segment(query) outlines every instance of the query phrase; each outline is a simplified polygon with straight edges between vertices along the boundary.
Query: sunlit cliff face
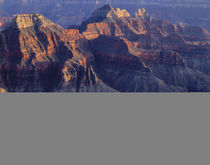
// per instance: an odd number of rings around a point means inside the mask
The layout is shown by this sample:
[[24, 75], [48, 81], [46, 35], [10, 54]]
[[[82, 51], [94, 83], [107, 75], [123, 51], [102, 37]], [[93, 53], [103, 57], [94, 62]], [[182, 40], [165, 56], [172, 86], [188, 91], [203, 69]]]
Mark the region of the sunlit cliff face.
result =
[[55, 25], [54, 23], [44, 17], [43, 15], [39, 14], [18, 14], [20, 15], [16, 16], [15, 23], [18, 27], [19, 29], [24, 28], [26, 28], [34, 26], [43, 27]]

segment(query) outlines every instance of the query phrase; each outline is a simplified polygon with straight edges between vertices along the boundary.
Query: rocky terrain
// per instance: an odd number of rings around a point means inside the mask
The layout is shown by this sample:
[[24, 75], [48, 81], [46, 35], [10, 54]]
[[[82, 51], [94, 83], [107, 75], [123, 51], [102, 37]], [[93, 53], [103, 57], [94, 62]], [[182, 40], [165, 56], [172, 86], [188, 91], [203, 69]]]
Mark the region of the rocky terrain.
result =
[[134, 15], [123, 9], [115, 8], [109, 5], [104, 5], [93, 12], [92, 16], [83, 22], [78, 26], [71, 26], [66, 29], [52, 22], [40, 14], [20, 14], [16, 16], [9, 23], [0, 33], [0, 85], [1, 91], [16, 92], [210, 92], [210, 34], [203, 28], [199, 27], [185, 26], [178, 24], [172, 24], [165, 20], [160, 20], [152, 18], [144, 9], [138, 9]]

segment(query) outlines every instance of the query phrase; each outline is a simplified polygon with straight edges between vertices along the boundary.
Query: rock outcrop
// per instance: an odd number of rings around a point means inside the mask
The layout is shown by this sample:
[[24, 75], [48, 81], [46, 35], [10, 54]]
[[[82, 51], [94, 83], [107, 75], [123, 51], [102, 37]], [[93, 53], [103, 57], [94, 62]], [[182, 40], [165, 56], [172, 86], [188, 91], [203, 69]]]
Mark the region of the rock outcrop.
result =
[[16, 16], [13, 20], [11, 24], [11, 26], [17, 27], [19, 29], [33, 27], [45, 27], [55, 25], [55, 24], [48, 19], [43, 16], [44, 15], [38, 14], [20, 14]]
[[[25, 14], [23, 15], [19, 15], [15, 17], [9, 27], [0, 33], [0, 83], [3, 88], [10, 92], [19, 91], [24, 92], [28, 91], [37, 92], [62, 91], [65, 87], [66, 91], [79, 91], [85, 87], [87, 92], [89, 88], [93, 91], [102, 91], [107, 88], [109, 92], [111, 90], [98, 79], [91, 68], [92, 57], [92, 53], [89, 48], [87, 40], [76, 30], [66, 30], [40, 15], [36, 14]], [[100, 89], [102, 85], [104, 89]]]

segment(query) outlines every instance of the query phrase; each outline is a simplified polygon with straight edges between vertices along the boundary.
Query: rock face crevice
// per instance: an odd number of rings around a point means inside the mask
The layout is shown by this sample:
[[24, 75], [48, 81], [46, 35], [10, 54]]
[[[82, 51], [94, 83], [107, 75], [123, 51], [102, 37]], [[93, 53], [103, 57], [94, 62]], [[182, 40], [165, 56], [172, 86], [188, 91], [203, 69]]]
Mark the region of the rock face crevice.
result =
[[210, 36], [207, 30], [197, 27], [187, 27], [180, 25], [171, 24], [165, 20], [157, 20], [149, 16], [145, 9], [140, 9], [135, 12], [133, 16], [123, 9], [115, 9], [109, 5], [105, 5], [94, 12], [90, 18], [85, 21], [79, 26], [75, 26], [71, 29], [65, 29], [49, 20], [42, 15], [38, 14], [21, 14], [16, 16], [4, 30], [0, 32], [0, 91], [15, 92], [114, 92], [118, 91], [123, 92], [205, 92], [210, 91]]

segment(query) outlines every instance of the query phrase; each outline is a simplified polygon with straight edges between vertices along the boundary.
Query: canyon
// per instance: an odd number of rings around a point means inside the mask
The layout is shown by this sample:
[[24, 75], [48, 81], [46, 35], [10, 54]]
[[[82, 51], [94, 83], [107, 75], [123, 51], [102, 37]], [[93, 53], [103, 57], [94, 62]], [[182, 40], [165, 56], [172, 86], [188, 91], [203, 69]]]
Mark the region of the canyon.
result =
[[93, 11], [93, 14], [79, 25], [72, 25], [67, 28], [64, 28], [46, 18], [41, 14], [18, 14], [13, 18], [1, 20], [0, 43], [0, 91], [15, 92], [210, 92], [210, 35], [208, 31], [202, 27], [188, 26], [181, 24], [173, 24], [166, 20], [156, 19], [150, 16], [144, 8], [138, 9], [134, 14], [130, 14], [126, 9], [114, 8], [110, 5], [105, 5]]

